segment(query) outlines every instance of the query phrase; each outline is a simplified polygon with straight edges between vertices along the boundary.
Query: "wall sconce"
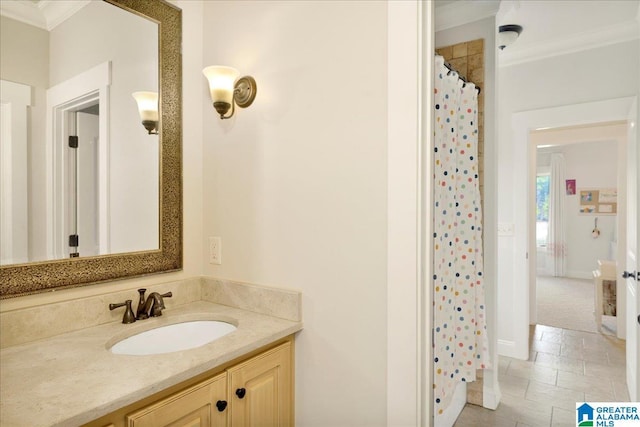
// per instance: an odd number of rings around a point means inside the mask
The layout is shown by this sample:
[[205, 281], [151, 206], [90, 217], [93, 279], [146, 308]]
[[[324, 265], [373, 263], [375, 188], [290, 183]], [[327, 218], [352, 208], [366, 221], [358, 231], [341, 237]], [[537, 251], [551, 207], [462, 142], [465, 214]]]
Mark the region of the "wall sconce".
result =
[[499, 26], [498, 42], [498, 46], [500, 50], [504, 50], [505, 47], [515, 42], [523, 30], [523, 26], [511, 24], [509, 25], [505, 25]]
[[152, 134], [157, 135], [158, 133], [158, 92], [151, 92], [139, 91], [132, 94], [133, 98], [136, 100], [141, 120], [143, 125], [150, 135]]
[[[203, 69], [203, 73], [208, 80], [213, 106], [220, 115], [220, 119], [228, 119], [232, 117], [234, 113], [236, 104], [242, 108], [246, 108], [251, 105], [256, 96], [257, 86], [253, 77], [249, 76], [243, 76], [238, 79], [239, 73], [236, 69], [224, 66], [210, 66]], [[231, 113], [227, 116], [225, 115], [231, 108]]]

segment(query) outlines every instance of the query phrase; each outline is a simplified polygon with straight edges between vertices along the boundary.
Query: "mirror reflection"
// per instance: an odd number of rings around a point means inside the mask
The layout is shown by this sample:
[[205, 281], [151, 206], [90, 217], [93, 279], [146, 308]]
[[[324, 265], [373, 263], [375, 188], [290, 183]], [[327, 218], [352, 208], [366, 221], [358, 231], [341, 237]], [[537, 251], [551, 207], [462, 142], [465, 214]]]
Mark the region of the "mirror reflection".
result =
[[[158, 92], [158, 24], [102, 1], [83, 1], [55, 2], [57, 11], [49, 12], [37, 2], [2, 0], [0, 31], [0, 266], [58, 259], [153, 250], [159, 248], [159, 136], [148, 132], [142, 125], [132, 93], [142, 91]], [[69, 6], [62, 13], [61, 5]]]

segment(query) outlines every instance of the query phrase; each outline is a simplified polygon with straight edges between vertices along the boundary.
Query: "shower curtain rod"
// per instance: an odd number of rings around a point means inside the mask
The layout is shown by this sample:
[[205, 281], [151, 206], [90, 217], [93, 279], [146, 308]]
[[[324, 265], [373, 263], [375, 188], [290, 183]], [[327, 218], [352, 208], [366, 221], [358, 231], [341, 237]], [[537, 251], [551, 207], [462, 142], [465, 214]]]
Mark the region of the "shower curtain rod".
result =
[[[448, 75], [449, 73], [454, 72], [458, 75], [459, 79], [463, 81], [463, 87], [468, 83], [467, 79], [463, 76], [452, 66], [447, 62], [445, 60], [444, 65], [449, 71]], [[478, 92], [478, 96], [481, 92], [481, 88], [477, 85], [476, 86], [474, 82], [475, 87]]]

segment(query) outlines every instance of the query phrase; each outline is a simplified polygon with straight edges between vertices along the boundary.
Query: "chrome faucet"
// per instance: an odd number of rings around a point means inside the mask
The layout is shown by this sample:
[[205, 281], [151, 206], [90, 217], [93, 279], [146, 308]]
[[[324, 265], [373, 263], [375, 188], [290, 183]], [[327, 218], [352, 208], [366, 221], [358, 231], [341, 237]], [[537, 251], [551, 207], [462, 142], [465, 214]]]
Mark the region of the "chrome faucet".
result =
[[162, 310], [165, 309], [164, 298], [168, 298], [172, 297], [172, 292], [168, 292], [164, 294], [160, 294], [157, 292], [152, 292], [144, 302], [143, 293], [141, 293], [141, 303], [142, 307], [138, 306], [137, 315], [138, 320], [145, 319], [151, 317], [157, 317], [162, 315]]

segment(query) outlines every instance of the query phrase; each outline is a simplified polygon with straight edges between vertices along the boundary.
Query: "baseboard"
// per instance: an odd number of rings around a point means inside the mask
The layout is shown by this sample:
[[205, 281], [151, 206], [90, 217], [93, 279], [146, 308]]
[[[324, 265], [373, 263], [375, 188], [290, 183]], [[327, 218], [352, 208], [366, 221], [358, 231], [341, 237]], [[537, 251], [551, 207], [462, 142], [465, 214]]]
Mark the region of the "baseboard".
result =
[[498, 339], [497, 352], [499, 356], [502, 356], [514, 358], [522, 360], [527, 360], [529, 356], [520, 354], [514, 341], [504, 340]]
[[498, 339], [497, 352], [499, 356], [513, 357], [512, 355], [515, 351], [515, 342], [511, 341]]
[[[568, 278], [581, 279], [593, 279], [593, 276], [592, 271], [584, 271], [568, 270], [565, 275], [564, 277]], [[594, 269], [598, 267], [594, 266]]]
[[483, 407], [489, 409], [493, 410], [497, 409], [501, 399], [501, 393], [499, 389], [495, 389], [491, 387], [484, 386], [483, 393]]

